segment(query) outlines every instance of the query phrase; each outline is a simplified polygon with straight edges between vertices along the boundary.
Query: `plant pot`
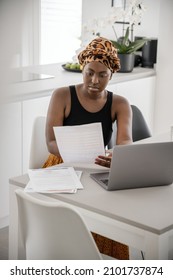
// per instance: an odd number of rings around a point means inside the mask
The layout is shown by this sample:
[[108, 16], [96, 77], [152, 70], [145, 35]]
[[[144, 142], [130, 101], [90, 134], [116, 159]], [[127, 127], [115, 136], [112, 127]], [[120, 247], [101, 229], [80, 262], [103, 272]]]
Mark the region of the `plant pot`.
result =
[[118, 56], [120, 60], [121, 69], [117, 72], [119, 72], [123, 73], [132, 72], [134, 67], [135, 55], [134, 53], [129, 53], [131, 54], [118, 54]]

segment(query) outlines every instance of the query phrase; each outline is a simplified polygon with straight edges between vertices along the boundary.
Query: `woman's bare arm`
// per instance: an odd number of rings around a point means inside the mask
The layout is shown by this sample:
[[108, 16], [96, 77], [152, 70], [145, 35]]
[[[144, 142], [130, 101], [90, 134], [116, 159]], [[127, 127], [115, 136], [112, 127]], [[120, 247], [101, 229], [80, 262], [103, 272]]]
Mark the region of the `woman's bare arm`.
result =
[[52, 95], [48, 109], [46, 123], [46, 141], [49, 152], [57, 156], [60, 156], [60, 154], [57, 146], [53, 129], [54, 126], [62, 126], [63, 124], [64, 119], [66, 115], [70, 97], [69, 90], [68, 88], [64, 87], [65, 88], [60, 88], [54, 91]]
[[116, 109], [115, 110], [117, 118], [117, 127], [116, 144], [119, 145], [130, 144], [133, 142], [132, 137], [132, 110], [128, 100], [121, 96], [116, 96], [115, 101], [116, 105], [115, 106]]
[[[132, 137], [132, 112], [131, 107], [128, 101], [123, 97], [115, 95], [114, 98], [112, 106], [112, 118], [113, 120], [117, 119], [117, 127], [116, 144], [119, 145], [131, 144], [133, 142]], [[112, 155], [111, 153], [107, 156], [100, 155], [95, 159], [95, 163], [102, 166], [109, 167], [110, 167]]]

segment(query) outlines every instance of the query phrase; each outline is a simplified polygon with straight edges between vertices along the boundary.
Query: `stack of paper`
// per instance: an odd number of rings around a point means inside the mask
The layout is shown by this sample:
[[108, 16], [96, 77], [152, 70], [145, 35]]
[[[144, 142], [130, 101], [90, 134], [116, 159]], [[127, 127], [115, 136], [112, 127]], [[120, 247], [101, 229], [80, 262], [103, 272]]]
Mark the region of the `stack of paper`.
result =
[[94, 123], [90, 124], [73, 126], [64, 126], [54, 127], [54, 131], [57, 144], [60, 153], [62, 158], [65, 163], [76, 163], [74, 162], [83, 163], [95, 163], [95, 158], [99, 155], [104, 155], [105, 153], [104, 145], [102, 128], [101, 123]]
[[39, 169], [29, 169], [28, 173], [30, 180], [25, 189], [26, 192], [32, 192], [51, 193], [74, 193], [79, 189], [83, 189], [83, 187], [80, 181], [79, 177], [73, 167], [58, 167], [55, 169], [45, 168]]

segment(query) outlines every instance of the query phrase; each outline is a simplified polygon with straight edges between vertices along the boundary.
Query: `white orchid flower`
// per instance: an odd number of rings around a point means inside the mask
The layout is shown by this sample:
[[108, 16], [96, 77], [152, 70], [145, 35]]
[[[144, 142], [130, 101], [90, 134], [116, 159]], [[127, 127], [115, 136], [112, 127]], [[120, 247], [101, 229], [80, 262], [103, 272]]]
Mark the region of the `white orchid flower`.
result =
[[100, 31], [104, 28], [109, 27], [107, 26], [112, 26], [115, 36], [117, 37], [114, 24], [117, 22], [125, 22], [129, 23], [130, 26], [139, 25], [141, 22], [142, 16], [146, 8], [143, 4], [143, 0], [129, 0], [127, 6], [126, 4], [126, 8], [118, 6], [112, 7], [108, 10], [107, 16], [100, 18], [94, 18], [83, 25], [83, 29], [84, 35], [86, 39], [84, 40], [92, 39], [94, 35], [95, 36], [100, 35]]

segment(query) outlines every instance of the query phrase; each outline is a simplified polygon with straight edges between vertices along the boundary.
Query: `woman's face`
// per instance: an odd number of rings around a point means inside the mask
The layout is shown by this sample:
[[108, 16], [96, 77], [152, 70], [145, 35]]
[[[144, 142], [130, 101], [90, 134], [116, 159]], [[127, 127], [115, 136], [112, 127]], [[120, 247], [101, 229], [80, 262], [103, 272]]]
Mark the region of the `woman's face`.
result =
[[95, 95], [99, 95], [102, 91], [104, 91], [108, 83], [112, 76], [112, 74], [109, 68], [108, 68], [103, 64], [99, 62], [94, 61], [87, 64], [86, 65], [83, 70], [83, 79], [85, 88], [89, 94]]

